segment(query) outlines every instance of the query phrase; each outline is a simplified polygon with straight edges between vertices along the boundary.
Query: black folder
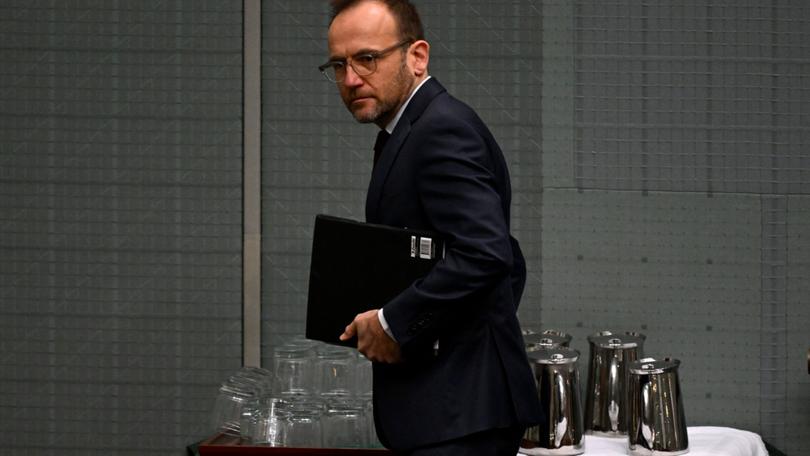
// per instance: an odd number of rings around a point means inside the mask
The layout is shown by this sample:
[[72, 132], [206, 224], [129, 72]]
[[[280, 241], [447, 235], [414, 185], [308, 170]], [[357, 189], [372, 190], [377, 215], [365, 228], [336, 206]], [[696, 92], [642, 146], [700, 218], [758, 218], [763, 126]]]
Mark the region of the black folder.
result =
[[356, 315], [372, 308], [380, 308], [419, 278], [424, 277], [444, 254], [444, 242], [437, 233], [362, 222], [321, 214], [316, 216], [314, 230], [309, 282], [306, 323], [306, 337], [335, 345], [356, 346], [356, 338], [343, 342], [338, 338]]

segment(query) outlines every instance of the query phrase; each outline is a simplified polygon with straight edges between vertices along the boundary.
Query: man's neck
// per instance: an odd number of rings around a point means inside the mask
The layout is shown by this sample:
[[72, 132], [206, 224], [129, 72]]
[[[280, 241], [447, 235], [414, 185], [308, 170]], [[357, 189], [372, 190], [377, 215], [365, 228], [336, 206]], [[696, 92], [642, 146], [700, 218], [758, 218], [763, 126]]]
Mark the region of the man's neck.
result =
[[376, 124], [381, 128], [386, 130], [389, 134], [392, 133], [407, 106], [417, 91], [431, 76], [425, 74], [422, 78], [415, 79], [408, 96], [397, 110], [393, 118], [383, 125]]

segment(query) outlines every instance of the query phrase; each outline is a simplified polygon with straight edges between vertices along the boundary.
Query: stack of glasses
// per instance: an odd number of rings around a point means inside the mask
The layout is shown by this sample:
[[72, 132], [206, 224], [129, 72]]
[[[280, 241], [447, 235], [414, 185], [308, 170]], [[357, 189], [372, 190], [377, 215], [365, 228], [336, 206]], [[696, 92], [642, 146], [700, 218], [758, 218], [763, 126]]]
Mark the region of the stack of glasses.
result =
[[275, 348], [272, 371], [259, 368], [242, 368], [226, 380], [220, 388], [213, 415], [214, 425], [218, 432], [240, 436], [245, 443], [256, 445], [302, 448], [380, 448], [373, 425], [371, 370], [371, 363], [352, 349], [325, 344], [297, 337]]

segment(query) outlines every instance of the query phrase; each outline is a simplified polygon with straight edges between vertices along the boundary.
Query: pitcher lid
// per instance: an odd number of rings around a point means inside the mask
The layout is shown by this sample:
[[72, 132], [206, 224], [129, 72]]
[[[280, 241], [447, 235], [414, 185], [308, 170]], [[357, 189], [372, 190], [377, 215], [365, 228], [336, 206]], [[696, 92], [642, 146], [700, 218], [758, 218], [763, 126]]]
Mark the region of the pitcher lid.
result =
[[641, 346], [646, 338], [646, 336], [640, 333], [628, 331], [622, 332], [602, 331], [589, 336], [588, 337], [589, 343], [603, 348], [616, 349], [634, 348]]
[[539, 348], [526, 354], [531, 362], [541, 364], [551, 364], [556, 365], [576, 363], [580, 355], [577, 350], [566, 347], [554, 347], [552, 348]]
[[571, 336], [562, 332], [554, 330], [546, 330], [541, 333], [537, 333], [526, 335], [524, 337], [524, 341], [527, 351], [534, 351], [541, 348], [550, 348], [564, 346], [568, 346], [571, 340]]
[[676, 370], [680, 366], [680, 360], [672, 358], [666, 358], [658, 359], [650, 357], [639, 359], [630, 363], [629, 368], [631, 373], [640, 375], [659, 374]]

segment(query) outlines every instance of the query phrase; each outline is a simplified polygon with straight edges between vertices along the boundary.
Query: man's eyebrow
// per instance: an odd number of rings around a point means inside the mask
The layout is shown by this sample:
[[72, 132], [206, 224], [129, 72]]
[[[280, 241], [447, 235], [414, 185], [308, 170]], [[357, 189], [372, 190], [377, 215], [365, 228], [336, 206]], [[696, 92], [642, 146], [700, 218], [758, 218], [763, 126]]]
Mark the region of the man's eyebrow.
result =
[[[379, 52], [379, 49], [366, 48], [362, 48], [350, 55], [355, 56], [367, 54], [375, 54]], [[330, 55], [328, 59], [329, 62], [338, 61], [346, 61], [346, 56], [340, 56]]]
[[378, 53], [379, 49], [378, 49], [363, 48], [359, 50], [352, 54], [354, 56], [364, 54], [371, 54]]

